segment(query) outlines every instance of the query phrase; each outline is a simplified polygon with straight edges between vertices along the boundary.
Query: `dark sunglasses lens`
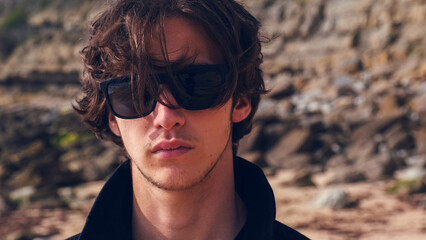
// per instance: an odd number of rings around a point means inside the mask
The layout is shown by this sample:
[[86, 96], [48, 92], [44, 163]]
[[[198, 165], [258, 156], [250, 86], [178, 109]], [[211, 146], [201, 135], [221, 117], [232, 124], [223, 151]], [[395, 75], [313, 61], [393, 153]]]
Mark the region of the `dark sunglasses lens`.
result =
[[142, 100], [138, 97], [136, 88], [132, 93], [132, 88], [129, 82], [118, 82], [116, 83], [110, 83], [107, 89], [109, 98], [113, 112], [119, 117], [124, 118], [136, 118], [143, 117], [151, 113], [155, 105], [155, 100], [150, 96], [148, 92], [145, 92]]
[[211, 70], [203, 71], [183, 73], [177, 74], [177, 78], [176, 85], [171, 87], [172, 92], [178, 104], [182, 107], [189, 110], [198, 110], [207, 109], [214, 106], [218, 99], [224, 91], [223, 86], [225, 80], [223, 74], [217, 71]]

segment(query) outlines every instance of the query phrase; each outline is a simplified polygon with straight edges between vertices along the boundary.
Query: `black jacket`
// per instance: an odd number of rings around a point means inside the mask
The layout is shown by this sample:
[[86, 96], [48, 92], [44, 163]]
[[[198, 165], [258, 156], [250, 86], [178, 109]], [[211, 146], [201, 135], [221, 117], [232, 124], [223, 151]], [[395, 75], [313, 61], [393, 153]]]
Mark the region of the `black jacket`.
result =
[[[308, 240], [306, 237], [289, 227], [275, 220], [276, 212], [273, 192], [263, 172], [255, 165], [239, 157], [234, 157], [235, 189], [245, 204], [247, 211], [247, 219], [245, 225], [234, 240], [271, 240], [275, 239], [286, 240]], [[82, 232], [66, 240], [93, 240], [97, 239], [108, 240], [131, 240], [132, 194], [132, 181], [129, 160], [116, 169], [114, 173], [106, 183], [97, 198], [89, 214]]]

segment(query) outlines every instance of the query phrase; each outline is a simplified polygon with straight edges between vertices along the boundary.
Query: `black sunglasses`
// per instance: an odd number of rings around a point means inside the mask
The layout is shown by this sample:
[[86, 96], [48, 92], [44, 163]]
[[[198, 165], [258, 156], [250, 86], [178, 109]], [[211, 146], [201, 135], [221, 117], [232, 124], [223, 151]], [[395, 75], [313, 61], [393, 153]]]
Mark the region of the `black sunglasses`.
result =
[[[180, 107], [189, 110], [201, 110], [211, 108], [218, 104], [218, 100], [225, 92], [223, 88], [229, 68], [226, 64], [210, 64], [208, 65], [191, 65], [181, 70], [175, 71], [170, 74], [166, 73], [156, 74], [159, 83], [167, 85], [172, 95]], [[119, 118], [128, 119], [132, 119], [144, 117], [150, 114], [155, 108], [157, 101], [146, 89], [143, 94], [143, 99], [135, 99], [137, 87], [131, 85], [131, 77], [118, 77], [100, 83], [99, 85], [106, 99], [108, 105], [113, 114]]]

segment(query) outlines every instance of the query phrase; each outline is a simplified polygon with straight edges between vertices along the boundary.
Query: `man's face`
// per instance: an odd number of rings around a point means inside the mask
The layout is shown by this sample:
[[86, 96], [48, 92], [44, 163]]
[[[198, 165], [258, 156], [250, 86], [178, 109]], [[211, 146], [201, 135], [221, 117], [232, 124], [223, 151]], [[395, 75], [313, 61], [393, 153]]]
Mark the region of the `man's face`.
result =
[[[137, 169], [143, 178], [159, 188], [169, 190], [180, 190], [187, 189], [201, 182], [214, 170], [217, 163], [222, 160], [232, 161], [232, 145], [231, 128], [232, 122], [238, 122], [244, 120], [250, 112], [251, 107], [247, 99], [243, 98], [233, 107], [230, 99], [224, 106], [204, 110], [192, 111], [181, 108], [172, 109], [158, 103], [152, 113], [145, 117], [136, 119], [121, 119], [110, 114], [109, 119], [110, 128], [116, 135], [121, 136], [125, 147], [132, 160], [132, 167]], [[221, 51], [209, 37], [200, 25], [183, 17], [172, 17], [165, 20], [164, 29], [168, 57], [171, 62], [182, 58], [194, 60], [193, 64], [219, 64], [225, 62]], [[163, 59], [160, 43], [154, 39], [150, 46], [150, 55], [159, 60]], [[173, 105], [177, 105], [173, 97], [164, 85], [163, 100]]]

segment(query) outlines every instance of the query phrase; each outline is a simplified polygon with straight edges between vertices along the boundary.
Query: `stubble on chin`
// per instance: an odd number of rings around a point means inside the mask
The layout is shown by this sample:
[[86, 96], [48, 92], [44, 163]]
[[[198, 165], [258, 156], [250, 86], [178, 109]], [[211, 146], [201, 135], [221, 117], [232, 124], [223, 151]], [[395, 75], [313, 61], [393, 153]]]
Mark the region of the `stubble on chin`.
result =
[[169, 191], [182, 191], [190, 189], [196, 186], [206, 180], [217, 166], [221, 159], [223, 159], [223, 155], [231, 142], [231, 129], [228, 129], [228, 139], [225, 145], [215, 160], [210, 162], [208, 166], [195, 176], [188, 176], [188, 173], [182, 171], [174, 175], [172, 181], [168, 180], [162, 181], [154, 175], [149, 174], [149, 172], [144, 170], [137, 161], [131, 159], [132, 163], [132, 167], [136, 167], [136, 168], [139, 173], [148, 183], [157, 188], [162, 190]]
[[188, 174], [183, 172], [177, 173], [173, 176], [173, 180], [166, 180], [162, 181], [155, 177], [148, 175], [136, 162], [134, 165], [137, 169], [141, 176], [150, 184], [156, 188], [167, 191], [182, 191], [190, 189], [202, 182], [207, 178], [214, 169], [219, 161], [219, 158], [218, 158], [213, 162], [202, 172], [197, 176], [192, 177], [194, 178], [189, 178]]

